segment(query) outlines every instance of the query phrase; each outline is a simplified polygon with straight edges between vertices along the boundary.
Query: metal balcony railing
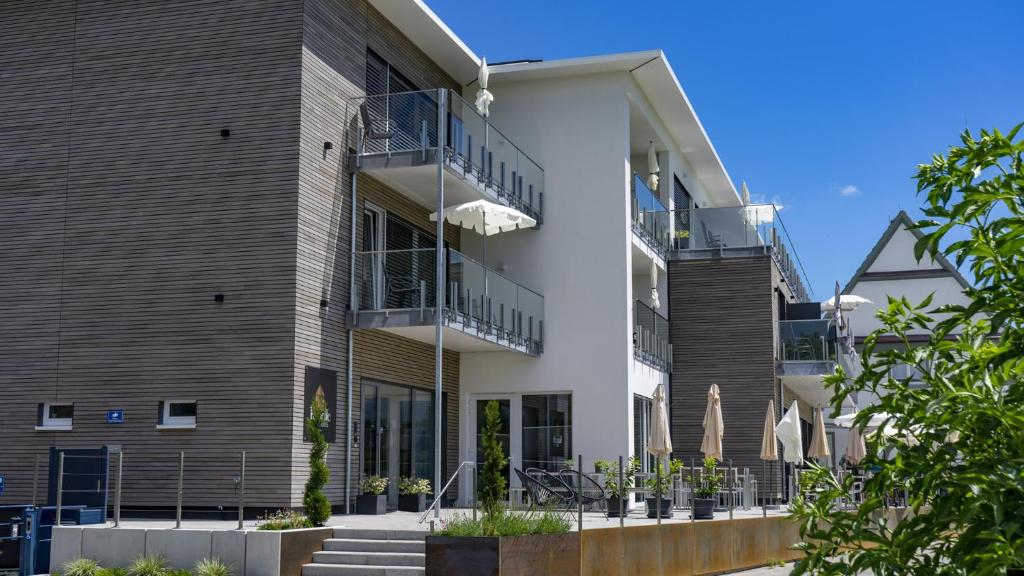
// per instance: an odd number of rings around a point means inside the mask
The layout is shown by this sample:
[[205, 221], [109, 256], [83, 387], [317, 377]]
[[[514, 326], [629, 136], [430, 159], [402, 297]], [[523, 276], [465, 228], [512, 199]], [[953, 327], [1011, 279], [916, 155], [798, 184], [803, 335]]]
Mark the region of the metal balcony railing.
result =
[[[444, 322], [516, 348], [525, 348], [530, 354], [542, 352], [544, 321], [544, 298], [539, 294], [503, 276], [455, 250], [447, 249], [445, 253], [447, 286], [445, 292]], [[436, 300], [436, 250], [432, 248], [361, 252], [355, 253], [358, 312], [373, 311], [419, 310], [426, 321], [426, 311], [434, 309]]]
[[634, 306], [634, 319], [633, 346], [635, 358], [670, 373], [672, 360], [672, 348], [669, 337], [669, 320], [641, 301], [637, 300]]
[[[450, 90], [443, 90], [445, 97], [440, 99], [441, 89], [359, 97], [349, 100], [351, 139], [357, 160], [378, 156], [408, 155], [422, 163], [433, 162], [437, 147], [439, 116], [447, 119], [444, 147], [444, 161], [450, 168], [502, 202], [541, 221], [544, 190], [544, 170], [489, 121], [477, 112], [475, 106]], [[439, 105], [444, 108], [439, 115]]]
[[633, 174], [631, 190], [631, 208], [632, 226], [634, 233], [660, 255], [664, 257], [670, 247], [670, 213], [639, 175]]
[[811, 291], [810, 284], [792, 242], [776, 208], [771, 203], [745, 206], [687, 209], [673, 211], [673, 249], [685, 252], [720, 254], [738, 251], [745, 252], [759, 250], [772, 255], [799, 302], [807, 302]]

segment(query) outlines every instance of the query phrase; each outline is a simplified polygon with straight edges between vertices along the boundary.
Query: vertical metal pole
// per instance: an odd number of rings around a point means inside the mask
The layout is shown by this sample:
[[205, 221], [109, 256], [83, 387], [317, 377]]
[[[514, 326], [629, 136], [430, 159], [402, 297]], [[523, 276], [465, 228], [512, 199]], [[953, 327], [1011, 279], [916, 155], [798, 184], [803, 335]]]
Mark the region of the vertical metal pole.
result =
[[624, 528], [624, 492], [623, 488], [624, 472], [623, 456], [619, 455], [618, 477], [619, 481], [618, 486], [620, 494], [618, 498], [619, 514], [619, 520], [620, 528]]
[[[729, 517], [731, 521], [733, 518], [735, 500], [736, 478], [736, 474], [733, 470], [732, 459], [728, 459], [728, 467], [726, 473], [726, 480], [729, 491]], [[732, 481], [730, 481], [729, 476], [730, 471], [732, 471]]]
[[65, 453], [61, 451], [58, 458], [58, 472], [57, 479], [56, 500], [55, 523], [56, 527], [61, 525], [62, 502], [63, 476]]
[[123, 450], [118, 452], [117, 469], [117, 488], [115, 494], [114, 517], [114, 527], [119, 527], [121, 509], [122, 489], [123, 467]]
[[33, 480], [32, 498], [31, 502], [32, 506], [37, 506], [38, 490], [38, 484], [39, 466], [40, 456], [37, 454], [35, 457]]
[[182, 508], [183, 486], [184, 461], [185, 455], [184, 451], [180, 451], [179, 466], [176, 512], [176, 524], [175, 528], [181, 528]]
[[474, 523], [477, 519], [477, 504], [478, 470], [477, 466], [474, 463], [473, 468], [472, 481], [472, 497], [473, 519]]
[[[353, 443], [352, 439], [353, 433], [353, 399], [353, 328], [349, 324], [346, 335], [346, 450], [344, 507], [346, 515], [350, 513], [351, 489], [351, 476]], [[356, 254], [355, 256], [357, 221], [357, 188], [358, 172], [352, 172], [350, 201], [351, 205], [350, 240], [349, 293], [350, 308], [355, 311], [357, 302], [355, 289], [356, 283], [355, 274]]]
[[577, 465], [577, 509], [578, 529], [579, 533], [582, 533], [583, 527], [583, 493], [582, 470], [583, 459], [582, 458], [582, 454], [578, 454]]
[[691, 523], [695, 522], [695, 513], [696, 491], [696, 482], [694, 458], [691, 457], [691, 467], [690, 465], [691, 473], [690, 477], [691, 509]]
[[[434, 488], [438, 491], [443, 484], [442, 469], [442, 437], [443, 390], [442, 385], [443, 329], [442, 325], [443, 293], [441, 289], [445, 284], [444, 231], [444, 218], [438, 216], [436, 224], [436, 246], [435, 313], [435, 402], [434, 447], [435, 451], [434, 466]], [[437, 149], [436, 153], [437, 171], [437, 184], [436, 213], [442, 215], [444, 207], [444, 150], [447, 115], [447, 90], [439, 87], [437, 110]], [[440, 506], [434, 506], [435, 518], [440, 517]]]
[[657, 523], [660, 527], [661, 521], [661, 487], [660, 483], [661, 473], [661, 459], [659, 456], [656, 460], [656, 478], [655, 503]]
[[243, 530], [244, 512], [245, 482], [246, 466], [246, 451], [241, 451], [240, 480], [240, 484], [238, 508], [238, 529]]
[[762, 460], [763, 467], [762, 474], [762, 480], [765, 484], [765, 490], [763, 490], [763, 494], [761, 495], [762, 503], [763, 517], [766, 517], [767, 513], [767, 504], [768, 492], [770, 489], [770, 484], [767, 479], [767, 470], [766, 461]]

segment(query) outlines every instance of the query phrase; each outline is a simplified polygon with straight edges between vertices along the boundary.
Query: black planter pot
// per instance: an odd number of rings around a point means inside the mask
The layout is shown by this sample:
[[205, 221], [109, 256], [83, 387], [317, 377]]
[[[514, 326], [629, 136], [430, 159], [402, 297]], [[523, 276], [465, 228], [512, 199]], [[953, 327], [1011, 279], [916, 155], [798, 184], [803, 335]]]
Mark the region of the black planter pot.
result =
[[713, 499], [695, 498], [693, 508], [693, 519], [714, 519], [714, 514], [713, 510], [714, 508], [715, 500]]
[[387, 509], [387, 495], [358, 495], [356, 502], [356, 513], [363, 515], [381, 515], [386, 513]]
[[[660, 515], [661, 518], [672, 518], [672, 500], [669, 498], [661, 498]], [[658, 513], [655, 506], [656, 497], [646, 497], [647, 515], [648, 518], [658, 518]]]
[[398, 508], [400, 511], [415, 512], [422, 512], [426, 510], [426, 494], [408, 494], [406, 495], [399, 495], [398, 500]]
[[[612, 496], [606, 499], [607, 509], [607, 516], [610, 518], [615, 518], [619, 517], [620, 505], [620, 499], [616, 496]], [[629, 510], [628, 501], [623, 500], [621, 503], [621, 508], [623, 516], [627, 515]]]

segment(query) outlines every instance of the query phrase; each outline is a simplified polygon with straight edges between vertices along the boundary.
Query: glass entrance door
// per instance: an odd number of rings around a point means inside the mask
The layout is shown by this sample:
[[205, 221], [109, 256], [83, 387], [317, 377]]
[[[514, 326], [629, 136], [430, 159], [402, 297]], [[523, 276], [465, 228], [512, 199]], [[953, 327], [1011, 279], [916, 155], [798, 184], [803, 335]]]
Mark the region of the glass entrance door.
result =
[[414, 476], [429, 479], [433, 484], [434, 442], [433, 418], [434, 412], [434, 398], [431, 392], [396, 385], [373, 383], [364, 383], [362, 387], [363, 419], [362, 435], [364, 439], [362, 471], [364, 476], [375, 475], [389, 479], [387, 492], [389, 508], [397, 508], [398, 486], [401, 477]]

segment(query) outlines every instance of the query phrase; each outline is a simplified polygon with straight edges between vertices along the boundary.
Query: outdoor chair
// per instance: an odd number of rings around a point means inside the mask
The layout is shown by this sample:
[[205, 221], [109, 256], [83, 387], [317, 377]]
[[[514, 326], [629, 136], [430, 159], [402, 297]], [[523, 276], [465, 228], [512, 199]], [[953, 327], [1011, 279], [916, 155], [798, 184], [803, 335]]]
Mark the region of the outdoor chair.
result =
[[[585, 474], [580, 475], [578, 472], [570, 469], [563, 469], [557, 474], [568, 487], [574, 491], [577, 497], [581, 499], [584, 505], [597, 504], [600, 508], [606, 501], [606, 495], [604, 490], [600, 483], [593, 478]], [[582, 479], [581, 486], [577, 486], [580, 476]]]
[[[518, 469], [513, 469], [530, 498], [530, 510], [535, 507], [550, 508], [566, 511], [572, 511], [576, 504], [575, 493], [556, 476], [538, 469], [529, 469], [542, 474], [537, 477]], [[548, 484], [560, 484], [560, 487], [553, 487]]]
[[722, 242], [721, 235], [717, 235], [708, 230], [706, 223], [701, 219], [701, 226], [705, 242], [705, 246], [708, 248], [719, 248], [723, 247]]
[[385, 141], [390, 140], [394, 132], [391, 128], [390, 121], [384, 119], [374, 118], [374, 114], [369, 108], [365, 101], [359, 104], [360, 115], [362, 120], [363, 127], [360, 154], [365, 154], [366, 140], [380, 140]]

